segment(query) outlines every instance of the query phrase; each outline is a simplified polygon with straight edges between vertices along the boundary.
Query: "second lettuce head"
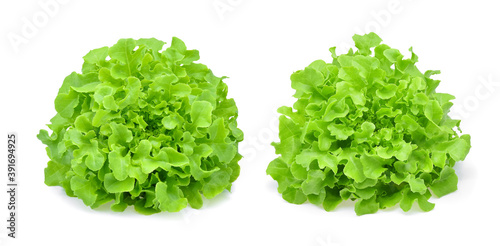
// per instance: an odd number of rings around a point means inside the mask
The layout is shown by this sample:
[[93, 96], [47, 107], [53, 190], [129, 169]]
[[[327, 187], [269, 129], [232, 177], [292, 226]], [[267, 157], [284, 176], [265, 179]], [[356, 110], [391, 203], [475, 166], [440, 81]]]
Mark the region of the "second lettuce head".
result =
[[453, 129], [459, 129], [460, 120], [451, 119], [448, 115], [454, 96], [435, 92], [440, 82], [430, 77], [440, 71], [420, 72], [415, 65], [419, 59], [410, 47], [411, 58], [404, 58], [400, 51], [381, 43], [381, 39], [374, 33], [353, 36], [357, 51], [349, 50], [348, 54], [336, 55], [335, 47], [330, 49], [333, 60], [328, 63], [322, 60], [315, 61], [305, 68], [292, 74], [291, 79], [297, 100], [292, 107], [280, 107], [279, 137], [281, 141], [273, 144], [279, 157], [272, 161], [267, 168], [267, 173], [278, 182], [278, 190], [287, 202], [301, 204], [307, 201], [321, 206], [329, 212], [344, 200], [356, 200], [355, 210], [358, 215], [368, 214], [398, 204], [405, 211], [409, 211], [416, 201], [423, 211], [430, 211], [435, 207], [428, 200], [433, 192], [438, 198], [456, 190], [458, 179], [453, 168], [456, 162], [464, 160], [471, 146], [469, 134], [460, 135]]

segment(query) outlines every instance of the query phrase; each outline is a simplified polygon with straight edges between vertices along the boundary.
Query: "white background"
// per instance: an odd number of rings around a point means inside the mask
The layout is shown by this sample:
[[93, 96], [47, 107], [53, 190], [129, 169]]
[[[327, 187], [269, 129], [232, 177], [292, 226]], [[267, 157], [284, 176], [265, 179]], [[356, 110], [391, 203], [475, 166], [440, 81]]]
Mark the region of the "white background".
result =
[[[41, 6], [50, 0], [26, 1], [4, 1], [0, 2], [0, 86], [1, 162], [6, 165], [6, 133], [13, 130], [19, 134], [19, 196], [18, 239], [12, 240], [6, 237], [6, 192], [0, 192], [0, 244], [13, 245], [189, 245], [419, 245], [498, 245], [500, 225], [498, 179], [500, 172], [498, 154], [500, 93], [499, 4], [494, 1], [346, 1], [266, 1], [262, 0], [132, 1], [63, 0], [48, 11]], [[205, 203], [201, 210], [188, 209], [176, 214], [163, 213], [150, 216], [138, 215], [131, 207], [123, 213], [112, 213], [107, 206], [93, 211], [76, 198], [67, 197], [61, 187], [46, 187], [43, 172], [48, 160], [44, 147], [35, 137], [55, 113], [53, 101], [65, 76], [81, 69], [82, 56], [94, 48], [113, 45], [120, 38], [154, 37], [169, 42], [173, 35], [183, 39], [189, 48], [200, 50], [201, 60], [219, 76], [226, 75], [231, 97], [235, 98], [240, 112], [239, 126], [245, 133], [245, 140], [239, 147], [246, 158], [241, 161], [241, 175], [233, 185], [233, 190]], [[472, 135], [473, 148], [465, 161], [457, 164], [456, 168], [459, 179], [458, 191], [439, 199], [431, 198], [437, 204], [433, 211], [425, 213], [415, 209], [407, 214], [396, 208], [360, 217], [355, 215], [352, 203], [344, 203], [331, 213], [310, 204], [294, 205], [287, 203], [276, 190], [277, 184], [265, 172], [268, 163], [276, 157], [269, 143], [277, 140], [276, 108], [294, 103], [289, 75], [317, 59], [330, 60], [329, 47], [338, 45], [343, 50], [351, 44], [352, 34], [375, 30], [388, 45], [406, 52], [411, 45], [420, 58], [419, 69], [441, 69], [439, 91], [456, 95], [453, 115], [463, 119], [462, 130]], [[6, 187], [6, 167], [0, 167], [0, 185]], [[36, 25], [36, 32], [22, 33], [28, 22]], [[15, 45], [8, 39], [16, 35], [24, 38], [23, 43]]]

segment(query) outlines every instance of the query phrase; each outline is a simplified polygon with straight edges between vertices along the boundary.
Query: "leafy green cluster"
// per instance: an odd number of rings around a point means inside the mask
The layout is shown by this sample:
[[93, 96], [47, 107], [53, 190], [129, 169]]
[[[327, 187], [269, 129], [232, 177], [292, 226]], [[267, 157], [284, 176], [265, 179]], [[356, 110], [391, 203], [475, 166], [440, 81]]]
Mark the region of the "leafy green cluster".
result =
[[202, 208], [203, 196], [211, 199], [226, 189], [230, 190], [231, 184], [239, 175], [239, 164], [238, 143], [243, 140], [243, 133], [237, 126], [237, 108], [233, 99], [227, 99], [227, 85], [203, 64], [193, 63], [199, 59], [198, 50], [187, 50], [181, 39], [173, 38], [171, 46], [163, 51], [164, 42], [153, 39], [121, 39], [113, 46], [92, 50], [85, 56], [81, 74], [74, 72], [65, 79], [55, 100], [56, 115], [48, 126], [52, 131], [51, 135], [45, 130], [41, 130], [38, 137], [47, 147], [47, 153], [50, 159], [45, 170], [45, 183], [49, 186], [62, 186], [68, 195], [78, 197], [88, 206], [95, 208], [113, 200], [112, 211], [122, 211], [132, 204], [139, 213], [150, 214], [162, 211], [176, 212], [186, 207], [188, 203], [194, 208]]
[[313, 204], [322, 205], [326, 211], [331, 211], [343, 200], [356, 200], [355, 210], [358, 215], [368, 214], [398, 204], [405, 211], [409, 211], [416, 200], [423, 211], [431, 211], [435, 206], [427, 200], [431, 197], [430, 189], [436, 196], [440, 197], [456, 190], [458, 179], [453, 168], [456, 162], [464, 160], [470, 149], [470, 135], [460, 135], [453, 129], [459, 129], [460, 121], [451, 119], [448, 115], [451, 105], [452, 95], [434, 92], [440, 81], [429, 78], [440, 71], [428, 71], [422, 74], [415, 65], [418, 59], [410, 47], [411, 59], [405, 59], [399, 51], [381, 43], [381, 39], [374, 32], [366, 35], [353, 37], [357, 51], [337, 56], [334, 47], [330, 49], [334, 62], [315, 61], [304, 69], [292, 74], [291, 79], [297, 100], [292, 107], [280, 107], [279, 143], [273, 143], [277, 154], [282, 155], [269, 164], [267, 172], [279, 184], [278, 190], [286, 201], [300, 205], [308, 200]]

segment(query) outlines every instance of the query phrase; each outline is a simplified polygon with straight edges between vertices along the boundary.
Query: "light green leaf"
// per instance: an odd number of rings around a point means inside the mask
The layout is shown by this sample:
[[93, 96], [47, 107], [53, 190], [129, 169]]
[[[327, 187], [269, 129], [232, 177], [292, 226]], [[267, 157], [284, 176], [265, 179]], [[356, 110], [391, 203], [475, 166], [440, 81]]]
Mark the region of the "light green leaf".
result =
[[360, 159], [356, 157], [353, 155], [351, 155], [346, 165], [345, 164], [344, 172], [347, 177], [351, 178], [356, 182], [360, 183], [364, 181], [366, 178], [363, 171], [363, 165]]
[[293, 159], [296, 154], [300, 152], [300, 141], [301, 131], [299, 127], [291, 120], [284, 116], [279, 116], [279, 137], [281, 141], [280, 143], [274, 143], [276, 150], [276, 154], [281, 154], [284, 161], [288, 163]]
[[78, 198], [82, 199], [85, 205], [90, 206], [94, 204], [97, 198], [96, 189], [92, 184], [91, 181], [79, 176], [74, 176], [71, 178], [70, 185], [71, 183], [71, 188], [74, 192], [74, 193]]
[[290, 185], [294, 183], [295, 179], [290, 170], [286, 162], [284, 162], [282, 158], [275, 158], [269, 165], [266, 170], [266, 173], [272, 177], [273, 179], [277, 181], [279, 185], [277, 190], [281, 193], [283, 193]]
[[385, 85], [376, 91], [376, 95], [382, 99], [389, 99], [395, 96], [397, 88], [397, 86], [393, 84], [389, 84]]
[[183, 197], [182, 191], [177, 186], [171, 185], [167, 185], [164, 181], [156, 184], [155, 190], [156, 198], [159, 204], [159, 208], [161, 211], [176, 212], [181, 210], [187, 206], [187, 199]]
[[457, 190], [458, 177], [455, 173], [454, 169], [448, 166], [445, 166], [441, 172], [440, 175], [439, 179], [435, 180], [431, 185], [430, 188], [435, 195], [439, 197], [441, 197]]
[[324, 178], [325, 180], [325, 175], [323, 171], [319, 170], [312, 170], [307, 174], [307, 179], [303, 182], [301, 187], [305, 195], [314, 194], [319, 196], [320, 190], [324, 187], [323, 182]]
[[325, 121], [331, 121], [335, 119], [336, 118], [340, 118], [345, 117], [348, 113], [350, 108], [346, 105], [345, 100], [346, 99], [339, 100], [341, 101], [334, 100], [330, 103], [328, 105], [326, 108], [324, 118]]
[[230, 178], [228, 173], [221, 170], [222, 171], [215, 172], [212, 174], [207, 178], [206, 177], [206, 182], [202, 190], [205, 197], [209, 198], [209, 199], [214, 197], [219, 194], [229, 186], [230, 182], [229, 183]]
[[104, 180], [104, 188], [110, 193], [114, 193], [129, 192], [133, 190], [135, 181], [133, 178], [127, 178], [121, 181], [117, 180], [112, 173], [109, 173], [105, 175]]
[[413, 175], [410, 175], [409, 178], [408, 182], [411, 190], [412, 192], [417, 193], [424, 194], [427, 190], [427, 188], [424, 182], [424, 180], [417, 178]]
[[350, 97], [355, 105], [364, 105], [366, 102], [366, 98], [364, 94], [357, 88], [352, 84], [348, 82], [340, 82], [336, 84], [336, 89], [337, 91], [335, 97], [336, 95], [337, 100], [341, 100], [341, 98]]
[[425, 106], [425, 110], [424, 113], [427, 118], [436, 124], [439, 124], [443, 116], [443, 112], [437, 101], [431, 101]]
[[191, 109], [191, 114], [190, 112], [192, 124], [196, 127], [208, 127], [211, 125], [212, 121], [212, 112], [213, 108], [211, 104], [209, 102], [203, 101], [196, 101], [192, 104]]
[[382, 174], [382, 173], [386, 171], [385, 164], [383, 159], [377, 156], [371, 156], [364, 154], [360, 156], [360, 160], [363, 168], [363, 173], [367, 178], [371, 179], [375, 179], [379, 178]]
[[363, 55], [367, 55], [371, 54], [370, 48], [372, 48], [380, 44], [382, 40], [378, 35], [372, 32], [371, 33], [364, 35], [354, 35], [353, 38], [355, 45], [359, 50], [359, 52]]
[[395, 63], [403, 58], [403, 55], [398, 51], [400, 50], [394, 49], [387, 49], [383, 52], [385, 56], [391, 63]]
[[354, 130], [351, 128], [347, 126], [339, 124], [331, 124], [329, 125], [328, 126], [328, 130], [330, 131], [331, 135], [336, 137], [339, 140], [345, 140], [354, 133]]
[[66, 174], [69, 170], [71, 168], [67, 165], [62, 165], [57, 163], [53, 161], [49, 161], [47, 166], [44, 171], [45, 175], [45, 184], [49, 186], [57, 186], [62, 184], [62, 183], [65, 179]]
[[131, 160], [130, 152], [128, 153], [124, 156], [122, 156], [121, 151], [122, 153], [124, 148], [119, 148], [114, 150], [109, 153], [109, 166], [112, 171], [114, 176], [117, 180], [122, 181], [126, 179], [128, 177]]
[[69, 93], [65, 94], [59, 94], [56, 98], [54, 104], [55, 104], [55, 108], [59, 115], [66, 118], [69, 118], [73, 116], [75, 107], [78, 105], [79, 101], [79, 97], [77, 93], [70, 89]]
[[357, 215], [362, 215], [375, 213], [378, 211], [379, 207], [378, 202], [377, 204], [376, 198], [374, 195], [372, 198], [365, 200], [359, 200], [355, 205], [355, 211]]
[[289, 202], [295, 204], [301, 204], [308, 200], [307, 199], [306, 195], [300, 190], [302, 189], [291, 188], [293, 187], [288, 187], [287, 189], [283, 191], [282, 195], [283, 199], [284, 199]]

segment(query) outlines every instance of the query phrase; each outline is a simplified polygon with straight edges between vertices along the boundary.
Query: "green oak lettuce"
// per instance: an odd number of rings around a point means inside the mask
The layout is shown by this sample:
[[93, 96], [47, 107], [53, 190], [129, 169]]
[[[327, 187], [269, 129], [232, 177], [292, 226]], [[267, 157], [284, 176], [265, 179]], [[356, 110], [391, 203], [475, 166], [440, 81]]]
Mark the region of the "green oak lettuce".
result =
[[120, 39], [116, 45], [92, 50], [85, 56], [81, 74], [74, 72], [65, 79], [55, 100], [56, 114], [48, 126], [52, 131], [41, 130], [37, 137], [47, 146], [47, 153], [50, 160], [45, 170], [45, 183], [49, 186], [62, 186], [68, 195], [78, 197], [88, 206], [94, 208], [114, 200], [111, 208], [115, 211], [122, 211], [132, 204], [139, 213], [150, 214], [162, 211], [177, 212], [189, 205], [194, 208], [202, 207], [203, 197], [212, 198], [226, 189], [230, 190], [232, 182], [239, 176], [239, 164], [238, 144], [243, 138], [243, 133], [237, 126], [238, 111], [233, 99], [226, 98], [228, 88], [221, 78], [216, 76], [203, 64], [195, 63], [199, 58], [198, 50], [188, 50], [180, 39], [174, 37], [170, 46], [163, 51], [164, 42], [153, 39]]
[[281, 142], [273, 144], [279, 157], [272, 161], [267, 168], [267, 173], [278, 182], [278, 190], [287, 202], [301, 204], [307, 201], [321, 206], [329, 212], [344, 200], [356, 200], [355, 210], [358, 215], [367, 214], [399, 204], [404, 211], [410, 210], [415, 201], [423, 211], [431, 211], [435, 205], [428, 201], [432, 193], [440, 197], [456, 190], [458, 179], [453, 168], [456, 162], [464, 160], [470, 149], [470, 136], [465, 134], [460, 136], [455, 129], [459, 130], [460, 120], [451, 119], [448, 115], [454, 96], [434, 91], [440, 82], [430, 77], [440, 71], [420, 72], [415, 65], [418, 58], [410, 47], [411, 58], [405, 59], [399, 51], [381, 43], [381, 39], [374, 33], [353, 36], [357, 51], [349, 50], [348, 54], [336, 55], [335, 47], [330, 49], [333, 61], [329, 63], [321, 60], [315, 61], [303, 70], [291, 74], [291, 84], [297, 100], [292, 107], [280, 107], [279, 137]]

